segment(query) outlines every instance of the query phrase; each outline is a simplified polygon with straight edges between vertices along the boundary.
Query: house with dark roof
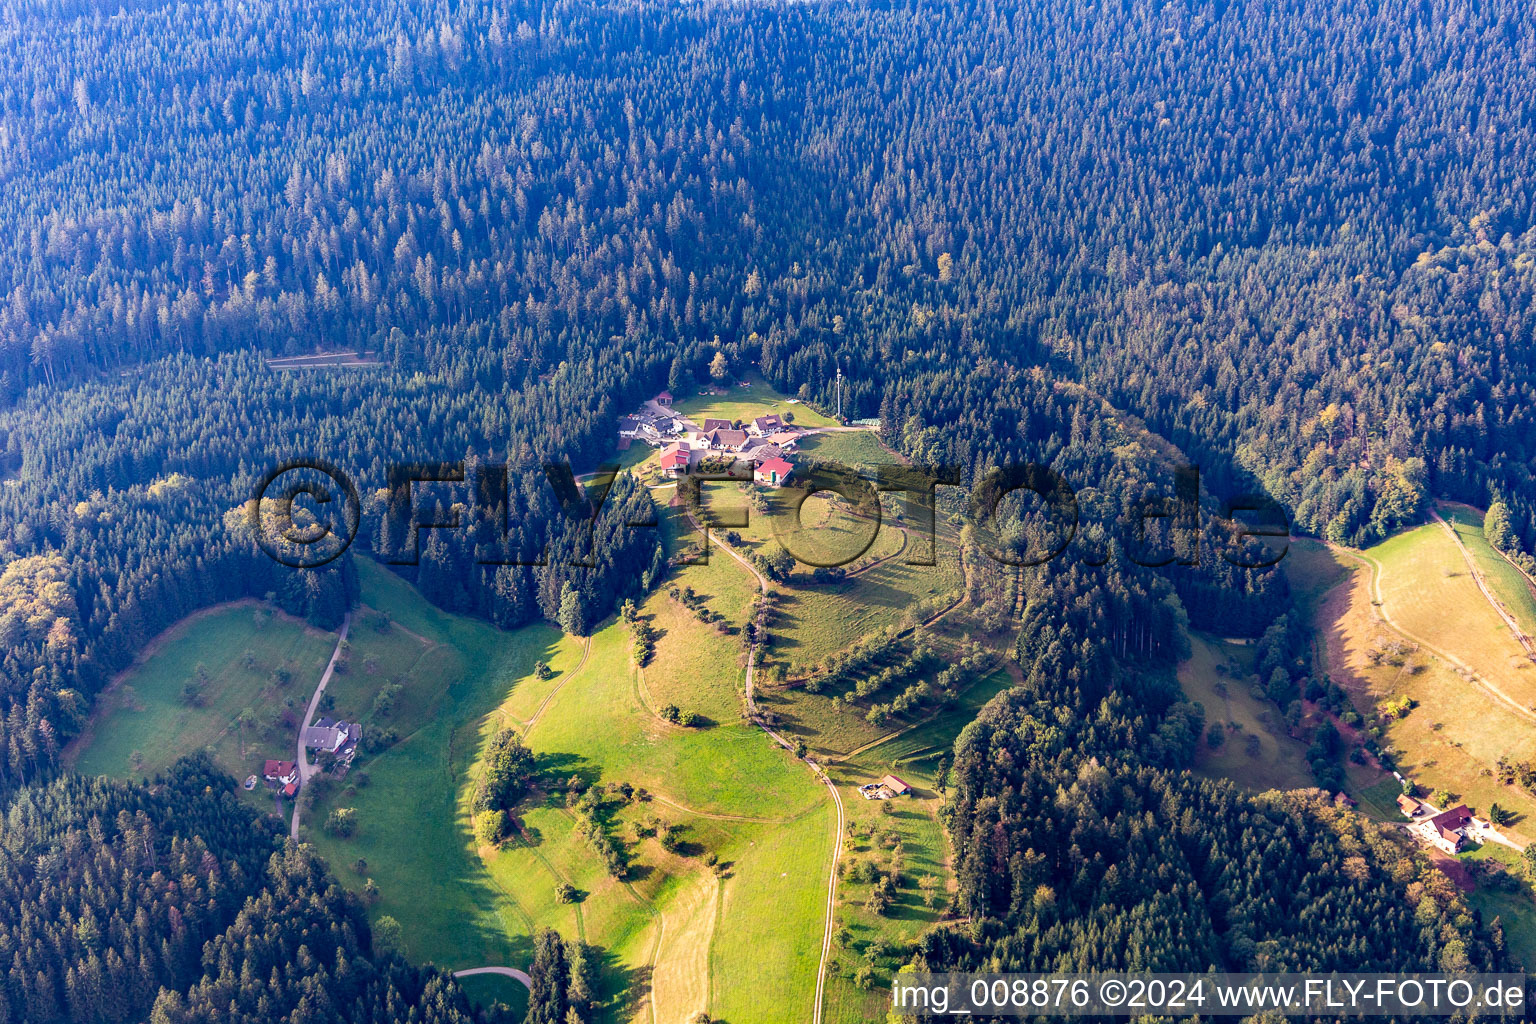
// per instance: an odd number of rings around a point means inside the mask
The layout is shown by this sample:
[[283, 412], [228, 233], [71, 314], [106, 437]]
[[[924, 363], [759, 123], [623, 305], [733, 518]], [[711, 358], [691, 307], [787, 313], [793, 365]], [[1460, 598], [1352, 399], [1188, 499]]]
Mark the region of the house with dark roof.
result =
[[750, 428], [753, 433], [762, 436], [768, 435], [783, 430], [784, 424], [780, 416], [776, 414], [769, 414], [753, 419]]
[[731, 421], [726, 419], [712, 418], [707, 418], [703, 420], [702, 429], [706, 434], [718, 430], [728, 430], [735, 429], [735, 424]]
[[749, 442], [748, 446], [742, 452], [743, 458], [755, 464], [775, 458], [782, 458], [784, 453], [778, 446], [771, 444], [759, 444], [754, 446]]
[[748, 435], [745, 431], [733, 429], [717, 429], [709, 434], [711, 448], [735, 451], [739, 450], [748, 442]]
[[354, 749], [360, 737], [360, 725], [356, 723], [340, 722], [327, 717], [322, 717], [304, 731], [304, 741], [307, 748], [342, 756]]
[[1410, 826], [1410, 831], [1421, 840], [1447, 854], [1453, 855], [1460, 851], [1469, 834], [1478, 824], [1469, 809], [1463, 804], [1450, 809], [1419, 820]]

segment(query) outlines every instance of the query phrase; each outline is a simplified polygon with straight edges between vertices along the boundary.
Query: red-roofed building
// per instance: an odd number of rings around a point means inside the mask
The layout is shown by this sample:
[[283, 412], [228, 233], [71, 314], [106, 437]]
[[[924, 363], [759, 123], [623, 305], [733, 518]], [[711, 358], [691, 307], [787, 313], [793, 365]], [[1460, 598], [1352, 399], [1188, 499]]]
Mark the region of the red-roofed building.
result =
[[1465, 831], [1473, 822], [1473, 814], [1464, 804], [1450, 809], [1423, 820], [1413, 827], [1419, 831], [1422, 837], [1436, 847], [1449, 854], [1454, 854], [1459, 851], [1465, 838]]
[[660, 462], [663, 472], [678, 475], [686, 472], [691, 462], [691, 452], [675, 442], [664, 449], [660, 457]]
[[783, 486], [787, 481], [794, 468], [790, 463], [781, 458], [770, 458], [758, 464], [754, 471], [754, 480], [758, 483], [773, 486]]
[[296, 763], [291, 761], [267, 760], [264, 765], [263, 778], [269, 782], [290, 785], [297, 782], [298, 774]]
[[670, 408], [674, 400], [674, 396], [668, 391], [663, 391], [655, 397], [654, 401], [657, 405]]

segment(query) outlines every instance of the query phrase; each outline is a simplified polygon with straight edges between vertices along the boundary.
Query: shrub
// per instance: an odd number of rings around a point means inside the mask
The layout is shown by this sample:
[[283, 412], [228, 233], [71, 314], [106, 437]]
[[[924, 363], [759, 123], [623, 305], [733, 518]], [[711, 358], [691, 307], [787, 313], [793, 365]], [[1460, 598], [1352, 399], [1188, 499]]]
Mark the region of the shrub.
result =
[[505, 837], [506, 821], [506, 813], [499, 809], [483, 810], [474, 817], [474, 828], [476, 837], [482, 845], [498, 846]]
[[478, 787], [476, 802], [477, 810], [508, 810], [526, 794], [535, 770], [533, 755], [520, 741], [516, 733], [510, 729], [502, 729], [493, 738], [487, 760], [487, 764]]
[[356, 830], [356, 813], [354, 808], [335, 808], [329, 815], [325, 824], [325, 830], [329, 833], [340, 838], [350, 837]]

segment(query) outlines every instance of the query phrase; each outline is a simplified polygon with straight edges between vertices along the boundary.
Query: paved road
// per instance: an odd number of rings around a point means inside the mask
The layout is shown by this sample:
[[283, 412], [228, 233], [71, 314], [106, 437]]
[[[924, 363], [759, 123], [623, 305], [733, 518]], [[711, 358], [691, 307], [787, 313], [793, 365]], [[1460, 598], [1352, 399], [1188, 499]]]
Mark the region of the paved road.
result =
[[498, 975], [512, 978], [531, 989], [531, 978], [529, 974], [519, 969], [507, 967], [490, 966], [465, 970], [454, 972], [453, 977], [459, 978], [483, 975]]
[[[831, 867], [829, 874], [823, 944], [818, 970], [813, 1024], [822, 1024], [826, 963], [829, 958], [835, 920], [835, 905], [838, 862], [840, 858], [845, 824], [844, 807], [836, 785], [816, 762], [806, 761], [828, 789], [836, 810], [836, 826]], [[748, 654], [745, 684], [745, 697], [749, 718], [771, 738], [787, 750], [793, 751], [795, 746], [761, 720], [755, 701], [754, 680], [758, 644], [755, 639]], [[761, 596], [766, 598], [769, 592], [767, 579], [752, 563], [711, 533], [710, 542], [739, 562], [757, 579]], [[756, 624], [760, 637], [765, 604], [760, 604]]]
[[[335, 648], [307, 707], [305, 715], [299, 727], [296, 749], [296, 757], [301, 791], [318, 769], [309, 762], [303, 736], [314, 716], [321, 697], [332, 675], [349, 632], [351, 616], [349, 611], [344, 616]], [[295, 798], [290, 833], [293, 840], [298, 840], [303, 802]]]

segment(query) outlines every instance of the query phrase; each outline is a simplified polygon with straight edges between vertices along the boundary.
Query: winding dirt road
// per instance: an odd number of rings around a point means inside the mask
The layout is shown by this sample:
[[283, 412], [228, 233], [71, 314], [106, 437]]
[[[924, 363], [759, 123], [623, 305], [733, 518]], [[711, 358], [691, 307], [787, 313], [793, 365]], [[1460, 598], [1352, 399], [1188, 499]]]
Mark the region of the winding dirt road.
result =
[[589, 634], [585, 639], [585, 643], [581, 659], [551, 690], [544, 698], [524, 727], [524, 738], [532, 730], [544, 713], [550, 703], [563, 687], [585, 666], [590, 653], [592, 638]]
[[1353, 549], [1331, 545], [1331, 549], [1364, 564], [1369, 574], [1369, 590], [1374, 611], [1381, 621], [1398, 634], [1439, 658], [1488, 695], [1528, 721], [1536, 722], [1536, 714], [1503, 691], [1464, 660], [1432, 643], [1428, 639], [1413, 632], [1393, 617], [1387, 609], [1381, 589], [1381, 579], [1384, 573], [1383, 567], [1375, 558]]

